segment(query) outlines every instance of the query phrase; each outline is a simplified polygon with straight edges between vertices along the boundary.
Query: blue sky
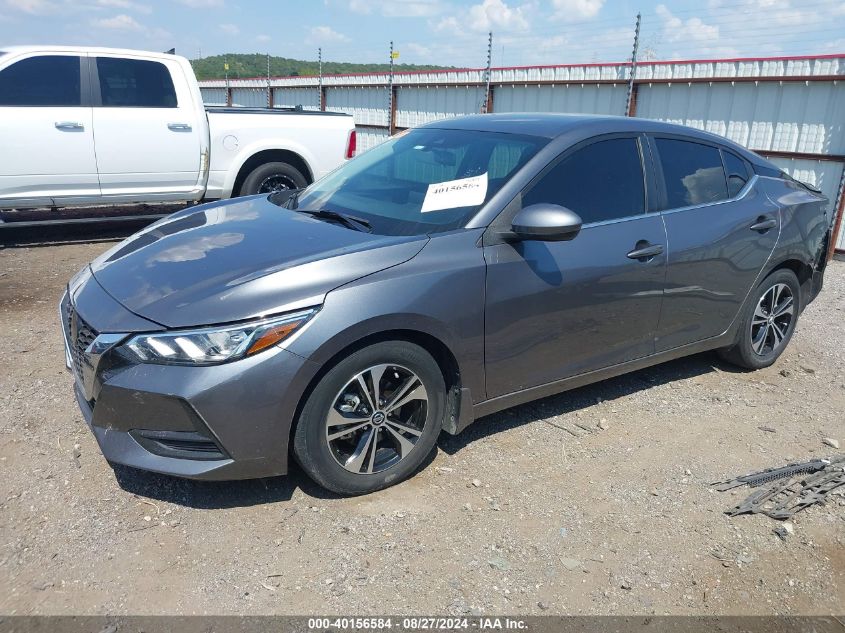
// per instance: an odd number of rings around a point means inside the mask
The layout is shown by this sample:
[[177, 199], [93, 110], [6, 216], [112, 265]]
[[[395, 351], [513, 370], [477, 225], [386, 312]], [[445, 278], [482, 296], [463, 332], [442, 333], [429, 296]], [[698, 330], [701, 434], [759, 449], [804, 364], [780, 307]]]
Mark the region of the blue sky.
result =
[[387, 61], [388, 42], [393, 38], [401, 62], [469, 66], [484, 66], [488, 31], [494, 31], [493, 65], [553, 64], [623, 60], [630, 56], [636, 12], [642, 12], [641, 57], [663, 59], [845, 53], [845, 0], [691, 0], [658, 2], [647, 0], [275, 0], [0, 0], [0, 45], [43, 43], [113, 46], [157, 50], [175, 47], [178, 53], [192, 57], [231, 52], [262, 52], [304, 59], [315, 59], [317, 47], [322, 47], [324, 59], [363, 62]]

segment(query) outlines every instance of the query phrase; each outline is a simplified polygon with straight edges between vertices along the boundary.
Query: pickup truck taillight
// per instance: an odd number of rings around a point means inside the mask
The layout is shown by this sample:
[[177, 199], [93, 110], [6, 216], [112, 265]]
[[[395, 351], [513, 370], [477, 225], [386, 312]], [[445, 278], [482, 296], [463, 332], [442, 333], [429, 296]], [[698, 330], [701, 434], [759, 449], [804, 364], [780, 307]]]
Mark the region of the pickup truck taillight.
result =
[[356, 132], [353, 128], [349, 135], [345, 156], [346, 159], [350, 159], [354, 157], [356, 153], [356, 147], [357, 141], [356, 136]]

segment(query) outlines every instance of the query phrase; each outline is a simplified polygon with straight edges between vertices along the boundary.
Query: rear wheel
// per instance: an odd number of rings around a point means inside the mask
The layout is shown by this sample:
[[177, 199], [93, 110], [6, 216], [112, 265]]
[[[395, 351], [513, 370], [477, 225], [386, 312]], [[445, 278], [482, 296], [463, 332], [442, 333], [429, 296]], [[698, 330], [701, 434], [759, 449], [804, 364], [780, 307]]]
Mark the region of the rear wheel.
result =
[[307, 180], [300, 171], [288, 163], [280, 162], [270, 162], [258, 166], [249, 173], [240, 188], [239, 195], [243, 196], [256, 194], [271, 193], [287, 190], [300, 189], [307, 185]]
[[772, 365], [788, 345], [797, 324], [800, 302], [800, 288], [797, 277], [791, 270], [781, 269], [768, 276], [758, 287], [748, 304], [740, 326], [739, 338], [736, 344], [730, 348], [719, 351], [721, 357], [730, 362], [744, 368], [757, 369]]
[[446, 408], [446, 390], [444, 380], [436, 361], [421, 347], [407, 342], [389, 341], [363, 348], [342, 360], [325, 374], [309, 396], [303, 408], [294, 433], [294, 454], [307, 474], [325, 488], [341, 494], [354, 495], [375, 491], [402, 481], [413, 473], [431, 452], [441, 428]]

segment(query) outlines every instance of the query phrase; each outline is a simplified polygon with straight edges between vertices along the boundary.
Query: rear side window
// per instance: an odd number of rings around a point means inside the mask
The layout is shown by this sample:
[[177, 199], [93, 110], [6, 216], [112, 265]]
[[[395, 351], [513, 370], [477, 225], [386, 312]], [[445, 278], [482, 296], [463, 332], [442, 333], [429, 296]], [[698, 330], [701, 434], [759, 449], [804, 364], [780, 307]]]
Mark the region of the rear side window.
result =
[[102, 106], [111, 107], [129, 107], [174, 108], [178, 106], [174, 86], [169, 71], [164, 64], [152, 61], [101, 57], [96, 59], [99, 78]]
[[72, 107], [81, 105], [80, 74], [80, 58], [76, 56], [54, 56], [31, 57], [15, 63], [0, 72], [0, 106], [37, 106]]
[[723, 154], [727, 176], [728, 196], [732, 198], [738, 195], [749, 179], [749, 175], [748, 168], [745, 162], [732, 152], [723, 149]]
[[566, 207], [579, 214], [585, 224], [639, 215], [645, 213], [645, 189], [638, 142], [633, 138], [618, 138], [593, 143], [571, 154], [556, 165], [537, 182], [522, 198], [523, 207], [538, 203], [551, 203]]
[[726, 180], [719, 150], [713, 147], [693, 142], [678, 140], [657, 138], [656, 142], [665, 181], [667, 200], [666, 208], [670, 209], [711, 203], [728, 198]]

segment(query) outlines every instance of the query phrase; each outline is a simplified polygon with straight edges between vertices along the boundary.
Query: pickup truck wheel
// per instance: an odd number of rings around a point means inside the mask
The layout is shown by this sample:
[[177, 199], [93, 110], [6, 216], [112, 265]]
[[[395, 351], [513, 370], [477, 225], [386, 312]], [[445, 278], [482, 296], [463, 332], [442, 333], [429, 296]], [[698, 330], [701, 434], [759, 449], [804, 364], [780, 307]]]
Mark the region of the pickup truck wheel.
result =
[[287, 163], [281, 162], [270, 162], [258, 166], [247, 176], [240, 188], [239, 195], [268, 194], [278, 191], [293, 189], [300, 189], [307, 186], [307, 180], [299, 170]]

